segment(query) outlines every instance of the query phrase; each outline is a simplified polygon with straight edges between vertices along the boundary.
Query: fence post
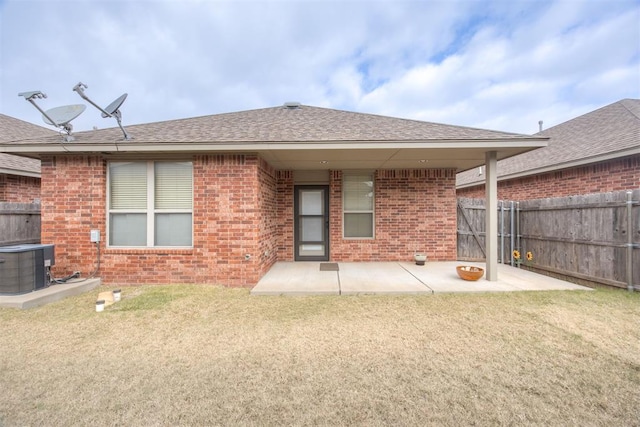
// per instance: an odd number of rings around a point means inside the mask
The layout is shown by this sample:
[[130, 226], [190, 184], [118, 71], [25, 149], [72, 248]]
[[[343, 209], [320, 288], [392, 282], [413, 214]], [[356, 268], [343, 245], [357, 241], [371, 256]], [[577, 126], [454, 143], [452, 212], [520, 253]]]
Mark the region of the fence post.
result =
[[632, 267], [633, 259], [633, 224], [632, 205], [633, 207], [632, 191], [626, 191], [627, 200], [626, 198], [627, 220], [627, 254], [626, 266], [627, 288], [629, 292], [634, 292], [633, 277], [633, 271]]
[[510, 204], [510, 265], [514, 267], [515, 261], [513, 256], [513, 252], [515, 248], [515, 232], [514, 201], [511, 201]]
[[501, 251], [500, 259], [500, 263], [504, 264], [504, 201], [500, 201], [500, 205], [501, 215], [500, 220], [500, 229], [501, 243], [500, 247]]
[[516, 247], [519, 252], [521, 252], [521, 256], [525, 255], [524, 254], [524, 251], [521, 246], [520, 222], [520, 202], [516, 202]]

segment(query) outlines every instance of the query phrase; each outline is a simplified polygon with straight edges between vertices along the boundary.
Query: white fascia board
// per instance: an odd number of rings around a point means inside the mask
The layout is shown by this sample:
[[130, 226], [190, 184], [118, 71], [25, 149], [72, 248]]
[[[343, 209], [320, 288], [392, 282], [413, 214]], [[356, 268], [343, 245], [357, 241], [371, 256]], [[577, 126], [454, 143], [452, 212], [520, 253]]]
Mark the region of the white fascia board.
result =
[[49, 143], [43, 144], [0, 144], [0, 152], [15, 153], [58, 153], [75, 152], [79, 153], [98, 152], [186, 152], [221, 151], [225, 152], [242, 151], [254, 152], [259, 151], [296, 150], [312, 150], [369, 149], [391, 149], [414, 148], [437, 149], [476, 149], [497, 150], [507, 148], [539, 148], [547, 146], [547, 138], [534, 137], [509, 140], [460, 140], [450, 141], [444, 140], [424, 141], [356, 141], [288, 142], [266, 143], [204, 143], [200, 142], [188, 143], [167, 143], [124, 141], [116, 143], [102, 144], [87, 144], [75, 142], [63, 142], [56, 144]]
[[21, 176], [32, 177], [37, 178], [41, 178], [41, 174], [36, 172], [20, 170], [3, 168], [0, 168], [0, 174], [14, 175]]
[[95, 152], [99, 153], [113, 151], [118, 151], [117, 145], [105, 145], [101, 144], [83, 145], [65, 142], [66, 143], [54, 144], [36, 144], [4, 145], [0, 144], [0, 152], [11, 154], [17, 153], [21, 154], [34, 153], [60, 153], [75, 152], [80, 153]]

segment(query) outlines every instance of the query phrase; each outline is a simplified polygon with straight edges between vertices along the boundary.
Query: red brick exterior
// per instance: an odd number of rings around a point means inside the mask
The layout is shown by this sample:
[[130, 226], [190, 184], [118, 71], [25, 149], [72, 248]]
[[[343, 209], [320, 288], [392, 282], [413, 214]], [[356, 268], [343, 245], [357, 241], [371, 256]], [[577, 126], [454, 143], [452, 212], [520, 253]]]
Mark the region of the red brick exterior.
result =
[[342, 171], [332, 171], [330, 190], [330, 252], [332, 261], [412, 261], [414, 252], [425, 252], [430, 260], [455, 260], [457, 255], [456, 238], [456, 220], [455, 169], [427, 169], [423, 170], [380, 170], [376, 172], [374, 188], [375, 206], [375, 239], [344, 239], [342, 225]]
[[134, 284], [197, 283], [223, 284], [231, 286], [246, 286], [255, 284], [275, 261], [277, 256], [276, 175], [272, 168], [256, 156], [212, 155], [200, 155], [193, 158], [194, 179], [193, 232], [193, 249], [128, 249], [106, 248], [106, 161], [98, 156], [60, 156], [43, 159], [42, 242], [56, 244], [56, 265], [53, 272], [58, 277], [80, 270], [84, 277], [95, 269], [96, 247], [89, 240], [90, 229], [99, 229], [102, 237], [99, 275], [105, 284], [121, 285]]
[[0, 202], [27, 203], [33, 203], [40, 200], [41, 189], [40, 188], [40, 178], [22, 176], [5, 174], [0, 174]]
[[[526, 200], [551, 197], [560, 197], [635, 189], [640, 188], [640, 155], [628, 157], [536, 175], [502, 181], [498, 181], [498, 200]], [[471, 187], [458, 189], [456, 194], [460, 197], [479, 198], [485, 198], [484, 184]]]
[[258, 258], [256, 265], [258, 278], [254, 283], [258, 281], [271, 267], [278, 260], [279, 236], [278, 200], [277, 173], [267, 162], [262, 159], [258, 158], [259, 163], [258, 168], [258, 212], [259, 216], [258, 221], [258, 250], [255, 254]]
[[[99, 156], [77, 156], [69, 157], [59, 156], [57, 157], [43, 157], [41, 166], [42, 188], [41, 211], [41, 242], [45, 244], [55, 244], [55, 255], [56, 265], [53, 270], [55, 277], [61, 277], [75, 271], [81, 271], [84, 277], [95, 269], [96, 252], [95, 245], [89, 242], [90, 229], [100, 229], [103, 241], [105, 237], [106, 170], [106, 162]], [[112, 259], [101, 268], [101, 274], [111, 265]], [[104, 249], [104, 241], [100, 246]]]
[[[193, 155], [193, 249], [147, 248], [107, 248], [106, 223], [107, 161], [100, 156], [62, 155], [44, 158], [42, 164], [42, 242], [56, 244], [56, 264], [53, 271], [57, 278], [79, 270], [85, 277], [95, 269], [97, 256], [96, 246], [89, 241], [90, 230], [97, 229], [101, 231], [99, 276], [106, 285], [187, 283], [220, 284], [231, 286], [253, 286], [277, 260], [290, 261], [294, 260], [293, 215], [294, 181], [292, 171], [277, 171], [256, 155]], [[330, 195], [330, 243], [331, 259], [337, 261], [410, 261], [414, 252], [423, 251], [433, 260], [456, 260], [456, 216], [455, 171], [451, 169], [437, 170], [377, 170], [375, 177], [375, 211], [376, 239], [351, 240], [342, 238], [342, 172], [331, 172]]]
[[278, 260], [294, 261], [294, 180], [292, 171], [277, 171], [277, 203], [278, 233], [278, 249], [277, 247]]

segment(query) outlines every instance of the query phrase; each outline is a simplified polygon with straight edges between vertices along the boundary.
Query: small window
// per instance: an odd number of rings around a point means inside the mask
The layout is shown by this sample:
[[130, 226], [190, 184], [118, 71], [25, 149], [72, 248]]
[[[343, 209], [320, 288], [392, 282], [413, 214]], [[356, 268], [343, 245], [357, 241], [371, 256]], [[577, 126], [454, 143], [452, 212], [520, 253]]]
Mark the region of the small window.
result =
[[108, 233], [110, 246], [139, 247], [192, 247], [193, 168], [191, 162], [110, 162], [109, 166], [108, 189]]
[[374, 182], [372, 173], [343, 173], [343, 234], [345, 238], [374, 238]]

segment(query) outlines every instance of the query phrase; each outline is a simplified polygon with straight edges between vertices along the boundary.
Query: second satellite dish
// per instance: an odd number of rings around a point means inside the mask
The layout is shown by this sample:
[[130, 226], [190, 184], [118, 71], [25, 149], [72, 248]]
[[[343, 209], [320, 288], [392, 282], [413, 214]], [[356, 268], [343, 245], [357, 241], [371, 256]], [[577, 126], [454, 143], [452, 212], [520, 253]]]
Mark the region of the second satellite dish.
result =
[[84, 93], [84, 89], [89, 87], [85, 84], [81, 82], [74, 86], [72, 90], [77, 92], [80, 96], [95, 107], [100, 111], [103, 118], [111, 117], [115, 117], [117, 121], [118, 125], [122, 131], [124, 135], [125, 140], [133, 139], [126, 131], [122, 125], [121, 120], [122, 115], [119, 109], [127, 97], [127, 93], [123, 94], [111, 103], [104, 109], [88, 98], [88, 96]]
[[[123, 104], [127, 97], [127, 93], [125, 93], [119, 97], [106, 107], [104, 112], [102, 113], [102, 117], [105, 118], [109, 116], [109, 115], [113, 115], [117, 112], [119, 112], [119, 107]], [[105, 114], [105, 112], [108, 113], [109, 114]]]

